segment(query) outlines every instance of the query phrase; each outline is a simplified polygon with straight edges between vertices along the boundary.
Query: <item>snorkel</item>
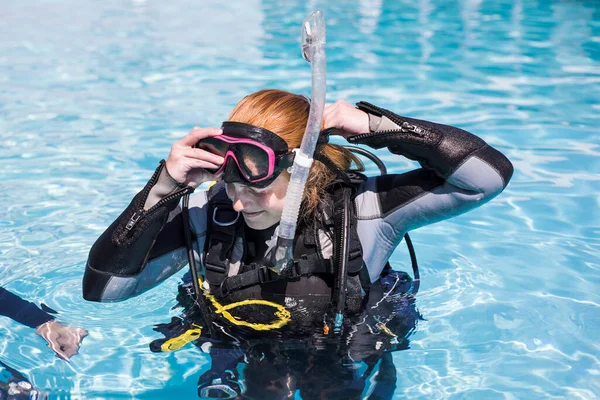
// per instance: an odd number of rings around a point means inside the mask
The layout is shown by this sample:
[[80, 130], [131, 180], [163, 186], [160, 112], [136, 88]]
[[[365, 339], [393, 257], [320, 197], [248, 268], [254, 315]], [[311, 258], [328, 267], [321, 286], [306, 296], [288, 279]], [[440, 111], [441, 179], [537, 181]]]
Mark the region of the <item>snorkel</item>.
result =
[[305, 19], [302, 28], [302, 52], [304, 59], [310, 63], [312, 74], [312, 90], [309, 117], [300, 148], [295, 150], [296, 154], [292, 168], [290, 181], [286, 194], [286, 201], [278, 230], [278, 235], [276, 245], [267, 255], [267, 259], [270, 263], [270, 269], [281, 275], [286, 275], [293, 264], [293, 245], [300, 207], [308, 175], [313, 162], [313, 156], [320, 133], [325, 103], [326, 85], [325, 26], [323, 14], [319, 9]]

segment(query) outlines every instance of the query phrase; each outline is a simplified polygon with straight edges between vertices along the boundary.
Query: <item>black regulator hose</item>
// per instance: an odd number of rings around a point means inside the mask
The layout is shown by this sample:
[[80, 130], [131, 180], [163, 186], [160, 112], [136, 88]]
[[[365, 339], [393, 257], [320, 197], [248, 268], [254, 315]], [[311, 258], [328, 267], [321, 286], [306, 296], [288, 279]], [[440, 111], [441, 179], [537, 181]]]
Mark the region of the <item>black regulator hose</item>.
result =
[[334, 248], [334, 265], [338, 265], [337, 290], [337, 295], [336, 309], [334, 323], [334, 334], [340, 334], [343, 322], [346, 300], [347, 275], [349, 258], [349, 242], [348, 237], [350, 226], [351, 189], [348, 187], [342, 188], [343, 213], [336, 213], [335, 217], [334, 225], [336, 229], [341, 230], [341, 235], [337, 235], [337, 241]]
[[346, 145], [342, 146], [352, 152], [359, 154], [366, 157], [376, 164], [380, 171], [380, 175], [387, 175], [387, 169], [384, 163], [374, 154], [367, 150], [357, 146]]
[[417, 262], [416, 255], [413, 245], [408, 233], [404, 234], [404, 238], [408, 248], [411, 260], [411, 264], [413, 271], [414, 276], [412, 294], [413, 296], [417, 294], [420, 286], [420, 275]]
[[189, 193], [183, 197], [182, 204], [182, 216], [184, 227], [184, 234], [188, 258], [189, 265], [192, 281], [194, 292], [194, 296], [197, 303], [200, 303], [200, 298], [201, 290], [199, 284], [199, 279], [194, 256], [191, 233], [189, 218]]

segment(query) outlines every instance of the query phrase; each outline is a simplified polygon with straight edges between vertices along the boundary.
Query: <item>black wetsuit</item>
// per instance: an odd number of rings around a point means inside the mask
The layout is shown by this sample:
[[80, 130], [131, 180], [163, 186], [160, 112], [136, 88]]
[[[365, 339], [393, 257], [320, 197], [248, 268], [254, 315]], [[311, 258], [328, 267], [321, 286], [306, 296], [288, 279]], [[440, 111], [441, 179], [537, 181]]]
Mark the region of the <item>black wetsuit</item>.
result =
[[[349, 143], [365, 145], [376, 149], [387, 147], [390, 152], [420, 162], [421, 168], [409, 172], [369, 178], [357, 188], [354, 198], [357, 232], [362, 248], [362, 259], [368, 270], [373, 287], [385, 293], [387, 282], [381, 282], [386, 273], [385, 265], [406, 232], [462, 213], [479, 206], [496, 196], [506, 187], [513, 173], [512, 164], [505, 156], [478, 137], [458, 128], [400, 116], [367, 103], [359, 103], [359, 108], [369, 114], [370, 132], [348, 137]], [[162, 162], [150, 181], [112, 225], [104, 232], [91, 249], [83, 281], [83, 296], [90, 301], [121, 301], [137, 295], [155, 286], [185, 266], [187, 259], [179, 201], [190, 189], [171, 179]], [[271, 340], [273, 346], [262, 349], [254, 345], [251, 350], [256, 352], [245, 375], [252, 378], [248, 383], [248, 393], [264, 399], [268, 389], [274, 398], [284, 396], [287, 390], [301, 389], [306, 397], [347, 398], [360, 396], [364, 382], [357, 369], [349, 366], [356, 362], [364, 362], [368, 370], [378, 364], [389, 368], [390, 358], [382, 354], [386, 345], [378, 345], [376, 335], [384, 336], [383, 328], [371, 336], [377, 315], [366, 315], [374, 321], [358, 325], [353, 339], [356, 343], [349, 355], [351, 360], [341, 357], [330, 359], [327, 353], [320, 353], [316, 359], [304, 349], [298, 350], [305, 355], [294, 354], [294, 349], [287, 348], [271, 351], [280, 341]], [[190, 224], [195, 236], [194, 247], [198, 255], [204, 253], [207, 228], [208, 197], [205, 191], [190, 199]], [[387, 304], [394, 311], [409, 311], [405, 322], [402, 317], [390, 321], [411, 330], [417, 317], [412, 303], [405, 299], [397, 304]], [[332, 237], [319, 233], [319, 248], [323, 259], [332, 258]], [[233, 249], [229, 262], [248, 261], [248, 241]], [[301, 300], [286, 305], [292, 314], [304, 306]], [[260, 251], [255, 245], [253, 258], [260, 259]], [[394, 285], [403, 278], [394, 275]], [[280, 382], [295, 382], [283, 388]], [[368, 301], [379, 302], [373, 294]], [[202, 256], [196, 260], [202, 266]]]
[[[502, 192], [512, 176], [513, 168], [509, 160], [500, 152], [475, 135], [454, 127], [403, 117], [366, 103], [359, 103], [360, 108], [369, 114], [372, 132], [348, 137], [349, 143], [365, 145], [377, 149], [386, 147], [393, 153], [419, 162], [422, 167], [402, 174], [391, 174], [369, 178], [357, 188], [354, 203], [357, 219], [357, 229], [363, 252], [362, 256], [373, 282], [378, 279], [392, 253], [408, 231], [458, 215], [483, 204]], [[162, 162], [144, 189], [136, 195], [128, 207], [100, 237], [91, 249], [83, 281], [83, 297], [91, 301], [122, 301], [150, 289], [181, 269], [188, 263], [179, 202], [183, 194], [191, 192], [190, 188], [172, 180]], [[205, 247], [205, 233], [207, 229], [207, 193], [203, 191], [190, 198], [190, 224], [196, 235], [194, 246], [200, 254]], [[319, 248], [330, 257], [332, 245], [324, 238]]]
[[14, 294], [1, 287], [0, 288], [0, 315], [10, 318], [24, 325], [34, 328], [54, 319], [54, 317], [48, 313], [44, 311], [34, 304], [22, 299]]

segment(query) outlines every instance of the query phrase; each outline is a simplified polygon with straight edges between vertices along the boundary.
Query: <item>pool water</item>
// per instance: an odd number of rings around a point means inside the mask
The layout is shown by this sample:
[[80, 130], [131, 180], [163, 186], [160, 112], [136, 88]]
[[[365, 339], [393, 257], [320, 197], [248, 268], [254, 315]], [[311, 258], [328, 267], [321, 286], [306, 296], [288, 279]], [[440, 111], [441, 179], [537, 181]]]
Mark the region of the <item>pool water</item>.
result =
[[[368, 101], [403, 115], [454, 125], [476, 133], [506, 154], [515, 165], [515, 176], [505, 192], [488, 204], [465, 215], [415, 231], [412, 235], [421, 267], [422, 282], [417, 304], [425, 319], [419, 323], [408, 350], [392, 353], [398, 373], [396, 399], [495, 399], [600, 398], [600, 118], [600, 2], [582, 0], [338, 1], [204, 1], [110, 0], [101, 2], [23, 0], [0, 3], [0, 229], [0, 285], [27, 299], [57, 309], [60, 321], [89, 330], [79, 353], [69, 364], [58, 359], [30, 329], [0, 317], [0, 359], [25, 374], [38, 387], [48, 390], [54, 398], [90, 399], [196, 397], [196, 381], [209, 365], [208, 358], [192, 345], [173, 353], [151, 354], [147, 343], [161, 336], [151, 328], [177, 314], [175, 295], [182, 273], [137, 298], [114, 304], [87, 303], [81, 298], [81, 279], [90, 246], [148, 180], [160, 159], [167, 157], [171, 143], [196, 126], [218, 126], [244, 95], [267, 87], [310, 95], [310, 68], [301, 58], [299, 47], [300, 23], [313, 9], [323, 9], [327, 21], [328, 100]], [[377, 150], [393, 173], [415, 168], [414, 162]], [[410, 270], [407, 252], [401, 245], [391, 260], [395, 268]]]

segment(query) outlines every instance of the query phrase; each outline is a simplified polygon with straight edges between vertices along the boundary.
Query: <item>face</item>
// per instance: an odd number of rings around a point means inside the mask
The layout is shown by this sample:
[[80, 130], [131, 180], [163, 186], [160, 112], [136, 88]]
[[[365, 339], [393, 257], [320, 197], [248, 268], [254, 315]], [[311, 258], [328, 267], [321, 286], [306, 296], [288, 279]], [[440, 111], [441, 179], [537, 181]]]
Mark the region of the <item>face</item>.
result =
[[246, 223], [252, 229], [260, 230], [268, 228], [280, 221], [284, 205], [285, 196], [289, 180], [289, 174], [284, 171], [268, 186], [264, 188], [255, 188], [239, 183], [227, 183], [226, 188], [228, 196], [232, 200], [234, 210], [242, 213]]

